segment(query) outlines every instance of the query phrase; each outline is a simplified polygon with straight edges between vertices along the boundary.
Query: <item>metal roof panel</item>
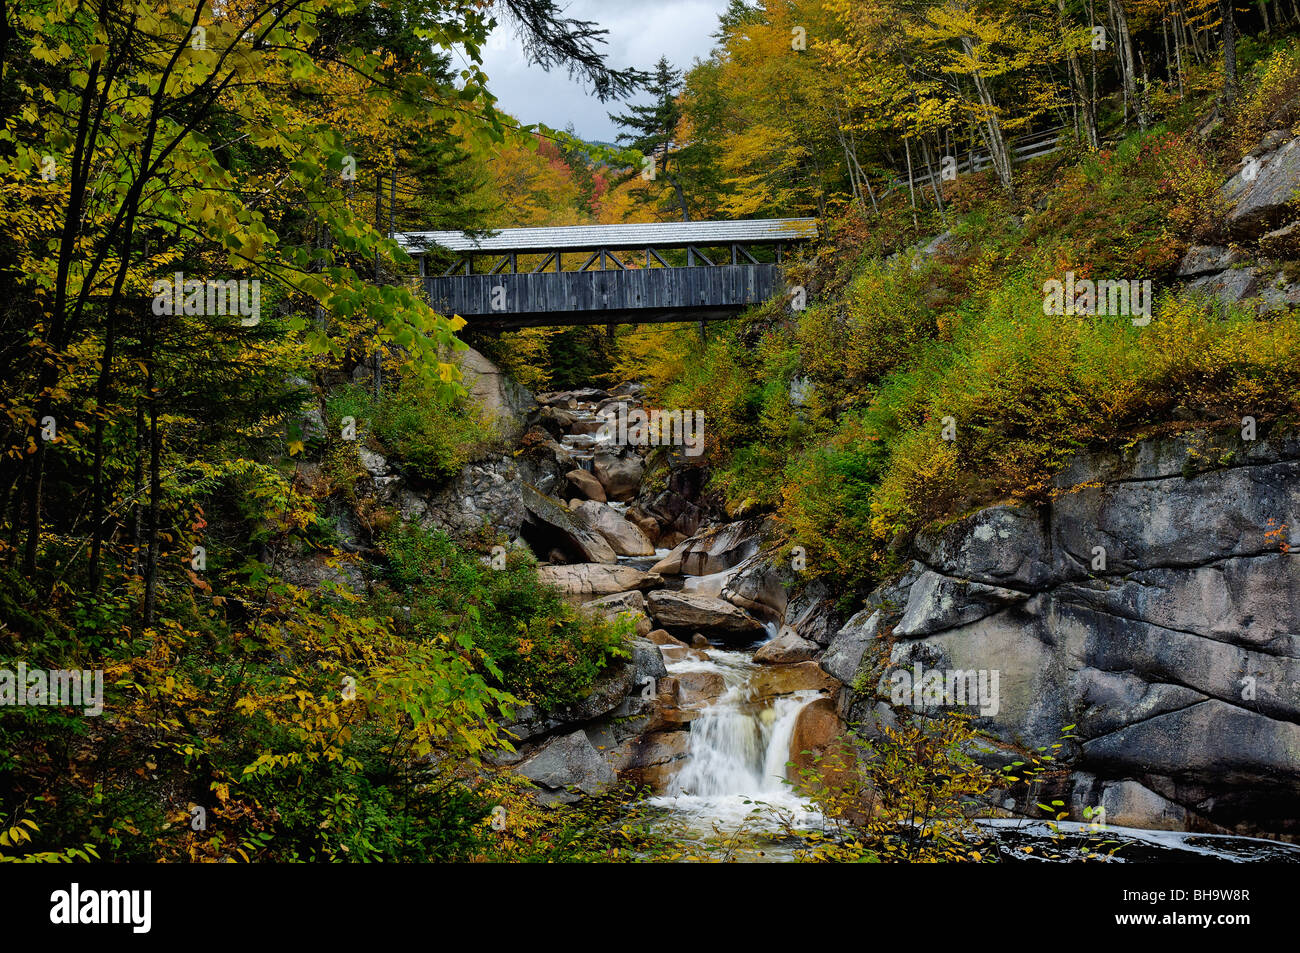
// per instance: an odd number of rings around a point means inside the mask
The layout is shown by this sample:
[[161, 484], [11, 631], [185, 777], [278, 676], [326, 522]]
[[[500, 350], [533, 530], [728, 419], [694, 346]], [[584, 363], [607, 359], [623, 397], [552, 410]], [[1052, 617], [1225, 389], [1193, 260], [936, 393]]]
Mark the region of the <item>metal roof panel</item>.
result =
[[455, 252], [519, 253], [605, 249], [618, 250], [635, 248], [727, 245], [732, 243], [749, 244], [813, 239], [817, 237], [816, 219], [812, 218], [786, 219], [645, 223], [557, 227], [507, 228], [476, 239], [459, 230], [397, 233], [394, 237], [410, 253], [417, 256], [434, 244]]

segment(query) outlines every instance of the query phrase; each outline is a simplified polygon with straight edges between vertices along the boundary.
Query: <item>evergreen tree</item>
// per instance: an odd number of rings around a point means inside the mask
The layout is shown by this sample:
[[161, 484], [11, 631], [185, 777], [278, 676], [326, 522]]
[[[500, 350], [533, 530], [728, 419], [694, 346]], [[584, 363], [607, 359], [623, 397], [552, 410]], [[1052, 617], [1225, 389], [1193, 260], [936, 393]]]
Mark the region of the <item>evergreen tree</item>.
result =
[[[682, 72], [673, 68], [667, 57], [661, 57], [644, 88], [651, 98], [648, 103], [629, 106], [628, 112], [621, 114], [610, 113], [610, 118], [624, 130], [617, 137], [617, 142], [634, 147], [654, 162], [649, 171], [651, 179], [662, 176], [671, 184], [682, 220], [691, 221], [689, 206], [674, 161], [681, 144], [676, 141], [678, 127], [682, 114], [678, 97], [682, 87]], [[642, 174], [642, 170], [635, 170], [632, 174]]]

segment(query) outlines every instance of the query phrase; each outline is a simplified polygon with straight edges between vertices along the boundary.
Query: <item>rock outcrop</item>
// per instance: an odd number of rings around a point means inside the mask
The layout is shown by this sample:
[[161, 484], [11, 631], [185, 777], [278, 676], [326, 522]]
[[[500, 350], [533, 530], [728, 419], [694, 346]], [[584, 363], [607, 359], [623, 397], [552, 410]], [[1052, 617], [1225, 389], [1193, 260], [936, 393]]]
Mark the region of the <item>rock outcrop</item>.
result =
[[[1243, 442], [1237, 434], [1192, 433], [1147, 441], [1122, 454], [1082, 454], [1057, 477], [1054, 502], [1035, 509], [997, 505], [916, 540], [912, 570], [880, 591], [836, 634], [820, 664], [825, 671], [858, 690], [842, 692], [839, 711], [851, 721], [866, 721], [881, 702], [933, 711], [954, 707], [978, 716], [975, 723], [1006, 747], [991, 760], [1014, 760], [1017, 750], [1053, 744], [1070, 724], [1079, 741], [1068, 748], [1076, 808], [1106, 806], [1109, 822], [1257, 834], [1300, 836], [1300, 563], [1293, 551], [1300, 538], [1300, 439], [1290, 435]], [[918, 677], [932, 689], [910, 690]]]
[[1261, 313], [1300, 305], [1300, 282], [1278, 262], [1295, 257], [1298, 207], [1295, 200], [1300, 187], [1300, 141], [1288, 129], [1269, 132], [1243, 161], [1242, 168], [1223, 185], [1218, 195], [1226, 211], [1214, 244], [1194, 246], [1186, 253], [1177, 270], [1177, 277], [1187, 280], [1187, 288], [1223, 305], [1251, 304]]

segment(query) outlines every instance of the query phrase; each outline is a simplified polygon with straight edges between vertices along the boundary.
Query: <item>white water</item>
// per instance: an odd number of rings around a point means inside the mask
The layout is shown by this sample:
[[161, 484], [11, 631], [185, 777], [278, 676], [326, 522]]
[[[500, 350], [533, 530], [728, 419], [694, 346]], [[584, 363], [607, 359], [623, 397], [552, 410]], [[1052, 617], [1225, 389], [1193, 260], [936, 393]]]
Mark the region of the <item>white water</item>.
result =
[[[782, 818], [796, 826], [809, 826], [817, 820], [806, 799], [795, 794], [786, 780], [791, 741], [798, 712], [819, 693], [811, 690], [764, 701], [753, 699], [749, 680], [757, 667], [748, 653], [709, 648], [709, 660], [685, 659], [667, 665], [670, 674], [708, 670], [722, 674], [726, 687], [723, 694], [705, 707], [691, 725], [687, 758], [665, 794], [651, 800], [651, 804], [672, 809], [697, 831], [731, 833], [747, 823], [751, 830], [772, 831], [780, 828]], [[754, 802], [759, 802], [772, 810], [756, 810]]]

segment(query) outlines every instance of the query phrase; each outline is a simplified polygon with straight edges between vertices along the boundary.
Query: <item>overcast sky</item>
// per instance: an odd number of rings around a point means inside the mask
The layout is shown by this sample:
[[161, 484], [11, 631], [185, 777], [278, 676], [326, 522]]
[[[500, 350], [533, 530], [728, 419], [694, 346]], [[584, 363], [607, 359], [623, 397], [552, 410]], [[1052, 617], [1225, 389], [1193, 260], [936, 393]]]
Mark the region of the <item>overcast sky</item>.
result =
[[[572, 0], [564, 10], [568, 18], [594, 21], [609, 31], [603, 50], [610, 66], [650, 69], [662, 54], [681, 70], [698, 57], [706, 57], [713, 44], [719, 14], [727, 7], [727, 0]], [[622, 111], [619, 103], [601, 103], [578, 82], [570, 79], [563, 68], [547, 72], [526, 64], [521, 49], [507, 26], [497, 27], [484, 53], [484, 69], [490, 80], [489, 87], [498, 98], [498, 106], [524, 123], [540, 122], [561, 130], [571, 122], [579, 136], [590, 140], [613, 141], [617, 131], [606, 115], [611, 111]]]

